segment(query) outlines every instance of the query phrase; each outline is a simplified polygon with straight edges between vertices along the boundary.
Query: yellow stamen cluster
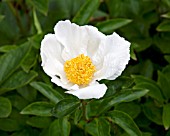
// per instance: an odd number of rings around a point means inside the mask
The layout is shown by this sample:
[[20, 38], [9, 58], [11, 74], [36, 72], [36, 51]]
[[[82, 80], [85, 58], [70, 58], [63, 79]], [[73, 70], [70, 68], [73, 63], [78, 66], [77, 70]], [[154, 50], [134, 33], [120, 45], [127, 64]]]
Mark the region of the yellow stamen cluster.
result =
[[81, 54], [75, 58], [72, 59], [65, 62], [64, 66], [64, 70], [66, 74], [67, 79], [71, 82], [75, 84], [81, 85], [85, 85], [89, 84], [89, 83], [92, 79], [94, 73], [96, 69], [91, 60], [89, 57], [84, 55], [85, 54]]

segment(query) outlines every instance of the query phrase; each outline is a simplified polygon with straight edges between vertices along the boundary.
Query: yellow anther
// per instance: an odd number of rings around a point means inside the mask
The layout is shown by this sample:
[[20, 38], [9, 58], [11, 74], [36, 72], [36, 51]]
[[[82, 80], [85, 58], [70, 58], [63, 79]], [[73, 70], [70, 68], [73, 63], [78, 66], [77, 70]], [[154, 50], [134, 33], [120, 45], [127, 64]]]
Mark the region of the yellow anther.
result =
[[89, 84], [89, 83], [92, 79], [95, 71], [96, 69], [91, 60], [88, 56], [84, 56], [84, 54], [81, 54], [75, 58], [71, 59], [72, 60], [67, 60], [64, 65], [64, 70], [66, 74], [67, 79], [71, 82], [75, 84], [81, 85], [85, 85]]

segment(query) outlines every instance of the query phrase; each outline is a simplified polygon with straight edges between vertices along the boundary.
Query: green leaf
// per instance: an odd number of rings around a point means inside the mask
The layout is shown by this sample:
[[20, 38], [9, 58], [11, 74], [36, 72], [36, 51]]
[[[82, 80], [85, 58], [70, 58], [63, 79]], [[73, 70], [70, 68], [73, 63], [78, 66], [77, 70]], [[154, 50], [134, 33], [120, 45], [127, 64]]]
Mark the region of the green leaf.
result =
[[29, 72], [32, 67], [33, 69], [33, 65], [34, 67], [36, 63], [38, 58], [39, 52], [37, 49], [33, 48], [31, 48], [29, 52], [28, 52], [21, 65], [21, 66], [24, 71], [28, 73]]
[[81, 119], [83, 115], [83, 113], [82, 109], [78, 108], [77, 108], [74, 115], [74, 123], [77, 124], [78, 124], [78, 123]]
[[168, 65], [163, 68], [162, 72], [164, 75], [164, 77], [165, 75], [167, 79], [170, 75], [170, 65]]
[[164, 55], [165, 60], [169, 63], [170, 63], [170, 55]]
[[35, 9], [33, 9], [33, 12], [34, 24], [37, 30], [37, 34], [41, 34], [42, 32], [41, 25], [38, 19]]
[[132, 118], [136, 118], [139, 114], [141, 111], [140, 105], [136, 103], [132, 102], [128, 102], [130, 103], [121, 103], [115, 106], [115, 110], [118, 110], [126, 113], [132, 117]]
[[41, 1], [37, 0], [28, 0], [27, 2], [32, 5], [35, 9], [42, 13], [42, 14], [47, 15], [48, 9], [48, 4], [49, 0], [45, 0]]
[[33, 35], [33, 36], [28, 38], [29, 44], [33, 46], [34, 48], [39, 50], [41, 45], [41, 42], [44, 36], [43, 34], [36, 34], [38, 35]]
[[166, 130], [168, 130], [170, 126], [170, 121], [169, 117], [170, 109], [170, 103], [169, 103], [163, 106], [163, 117], [162, 115], [163, 124]]
[[98, 111], [97, 109], [98, 114], [100, 114], [106, 111], [107, 110], [108, 110], [116, 104], [124, 102], [129, 102], [139, 98], [143, 96], [147, 93], [148, 93], [148, 90], [146, 89], [135, 89], [133, 90], [127, 90], [116, 96], [111, 97], [104, 99], [100, 105], [98, 107]]
[[153, 80], [150, 79], [143, 76], [141, 76], [133, 75], [132, 77], [134, 78], [136, 85], [135, 84], [134, 88], [141, 88], [148, 89], [149, 91], [148, 95], [153, 98], [154, 98], [159, 101], [162, 102], [164, 101], [164, 99], [161, 92], [160, 88], [157, 83]]
[[145, 50], [151, 46], [152, 44], [152, 40], [149, 36], [148, 38], [135, 38], [132, 44], [131, 45], [134, 49], [136, 52], [140, 52]]
[[148, 95], [153, 98], [157, 100], [158, 101], [163, 102], [164, 100], [164, 99], [161, 92], [160, 88], [159, 88], [153, 84], [145, 82], [142, 82], [134, 86], [135, 89], [143, 88], [144, 89], [148, 89], [149, 91]]
[[169, 99], [170, 97], [170, 81], [168, 76], [166, 77], [162, 72], [158, 71], [158, 84], [159, 84], [166, 99]]
[[131, 22], [133, 21], [129, 19], [120, 18], [116, 18], [116, 19], [109, 20], [99, 23], [96, 25], [101, 32], [106, 33], [110, 33], [117, 29], [122, 27], [130, 23]]
[[110, 124], [105, 118], [101, 117], [100, 118], [96, 118], [88, 123], [85, 124], [85, 131], [87, 131], [90, 135], [95, 136], [110, 136]]
[[168, 54], [166, 55], [170, 54], [170, 49], [167, 43], [170, 43], [170, 40], [169, 35], [165, 35], [160, 37], [161, 36], [156, 35], [153, 37], [153, 41], [156, 46], [160, 49], [163, 54]]
[[10, 119], [0, 119], [0, 130], [7, 131], [11, 131], [9, 132], [14, 131], [21, 129], [20, 128], [20, 123], [19, 125], [18, 120]]
[[162, 125], [162, 108], [160, 108], [156, 106], [155, 105], [153, 102], [148, 102], [144, 104], [143, 107], [143, 111], [146, 117], [153, 122], [159, 125]]
[[36, 117], [32, 117], [27, 120], [26, 123], [33, 127], [40, 128], [45, 128], [49, 127], [50, 123], [51, 123], [52, 119], [48, 117], [44, 117], [34, 116]]
[[12, 108], [10, 100], [4, 97], [0, 97], [0, 118], [5, 118], [9, 116], [11, 112]]
[[21, 114], [38, 115], [36, 116], [51, 116], [51, 114], [52, 116], [51, 111], [54, 106], [53, 104], [46, 102], [35, 102], [33, 103], [32, 103], [26, 107], [21, 111]]
[[8, 91], [16, 89], [23, 86], [27, 84], [37, 76], [37, 73], [35, 71], [31, 71], [28, 73], [23, 72], [25, 71], [20, 71], [16, 73], [15, 73], [5, 81], [3, 85], [0, 86], [0, 94], [4, 93]]
[[12, 94], [14, 95], [9, 95], [8, 98], [10, 99], [12, 106], [19, 110], [21, 110], [30, 103], [25, 99], [19, 95], [17, 94]]
[[13, 135], [10, 136], [38, 136], [39, 135], [39, 131], [33, 128], [29, 127], [23, 127], [22, 129], [11, 134]]
[[0, 23], [4, 18], [6, 16], [1, 15], [0, 16]]
[[84, 25], [84, 24], [88, 23], [88, 22], [90, 18], [97, 9], [99, 5], [99, 0], [92, 0], [94, 1], [90, 0], [86, 0], [82, 7], [80, 9], [77, 13], [72, 20], [72, 22], [76, 23], [80, 25]]
[[17, 89], [17, 92], [25, 99], [30, 102], [32, 102], [36, 100], [37, 92], [37, 91], [30, 86], [29, 85], [25, 85], [27, 86], [24, 86], [20, 88]]
[[50, 125], [49, 132], [49, 136], [69, 136], [70, 135], [70, 131], [71, 127], [67, 117], [63, 117], [65, 118], [62, 118], [54, 120], [54, 122]]
[[63, 97], [57, 90], [55, 90], [50, 86], [44, 83], [40, 82], [32, 82], [30, 85], [36, 89], [46, 97], [50, 100], [55, 103], [57, 103], [64, 98]]
[[123, 89], [129, 88], [134, 83], [134, 79], [129, 77], [128, 77], [123, 76], [119, 77], [115, 80], [103, 80], [100, 82], [106, 84], [108, 88], [106, 93], [105, 96], [106, 97], [112, 96], [117, 92], [115, 91], [119, 91]]
[[160, 16], [166, 18], [170, 19], [170, 12], [167, 13]]
[[97, 122], [98, 134], [98, 136], [110, 136], [110, 123], [104, 118], [99, 118], [97, 119], [96, 117], [95, 121]]
[[72, 112], [76, 110], [76, 107], [77, 109], [80, 105], [80, 101], [79, 101], [76, 99], [64, 99], [62, 100], [56, 104], [52, 111], [53, 116], [60, 118], [72, 113]]
[[122, 128], [131, 136], [142, 136], [142, 135], [139, 129], [131, 117], [127, 114], [123, 112], [119, 111], [115, 111], [117, 110], [110, 112], [109, 111], [108, 116], [110, 121], [118, 125]]
[[156, 30], [162, 32], [170, 31], [170, 21], [168, 20], [162, 22], [157, 26]]
[[6, 53], [11, 50], [16, 49], [18, 47], [15, 45], [7, 45], [0, 47], [0, 52]]
[[137, 58], [134, 47], [133, 48], [132, 44], [131, 42], [130, 51], [130, 56], [133, 60], [137, 61]]
[[107, 8], [108, 6], [109, 15], [112, 17], [117, 17], [119, 16], [124, 17], [128, 17], [126, 16], [133, 18], [134, 18], [134, 16], [141, 14], [140, 9], [140, 1], [128, 0], [124, 1], [116, 0], [106, 0]]
[[0, 59], [0, 67], [1, 65], [0, 69], [1, 73], [0, 71], [0, 84], [12, 74], [20, 65], [22, 61], [27, 54], [28, 51], [29, 53], [30, 45], [27, 43], [24, 44], [19, 47], [15, 49], [10, 51], [2, 56]]

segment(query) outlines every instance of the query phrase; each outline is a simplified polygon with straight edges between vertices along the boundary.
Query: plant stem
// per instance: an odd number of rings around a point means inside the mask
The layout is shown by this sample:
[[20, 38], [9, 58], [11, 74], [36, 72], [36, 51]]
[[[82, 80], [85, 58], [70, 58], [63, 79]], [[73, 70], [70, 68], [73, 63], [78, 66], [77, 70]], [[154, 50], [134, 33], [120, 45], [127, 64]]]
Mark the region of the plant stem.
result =
[[21, 20], [18, 13], [11, 2], [7, 2], [8, 5], [16, 19], [16, 21], [21, 33], [24, 34], [24, 30], [21, 23]]
[[87, 102], [86, 104], [85, 100], [81, 100], [82, 105], [83, 117], [85, 121], [89, 121], [88, 120], [86, 113], [86, 108]]

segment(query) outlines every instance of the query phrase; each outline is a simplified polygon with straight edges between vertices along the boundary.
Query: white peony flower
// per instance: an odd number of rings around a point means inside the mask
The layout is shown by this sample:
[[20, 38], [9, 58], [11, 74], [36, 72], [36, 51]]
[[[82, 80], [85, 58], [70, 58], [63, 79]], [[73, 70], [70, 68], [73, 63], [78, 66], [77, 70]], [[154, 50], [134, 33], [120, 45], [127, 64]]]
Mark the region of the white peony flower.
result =
[[106, 92], [107, 88], [105, 84], [100, 84], [97, 82], [103, 79], [113, 80], [120, 76], [122, 72], [125, 68], [130, 58], [130, 52], [129, 48], [131, 44], [123, 38], [121, 38], [118, 34], [114, 33], [107, 36], [98, 31], [98, 29], [92, 26], [84, 25], [86, 26], [79, 26], [67, 20], [65, 21], [59, 21], [54, 28], [55, 34], [47, 34], [44, 38], [41, 43], [41, 50], [42, 66], [45, 73], [51, 77], [51, 81], [61, 87], [68, 90], [65, 92], [76, 96], [80, 99], [84, 99], [99, 98], [103, 97]]

